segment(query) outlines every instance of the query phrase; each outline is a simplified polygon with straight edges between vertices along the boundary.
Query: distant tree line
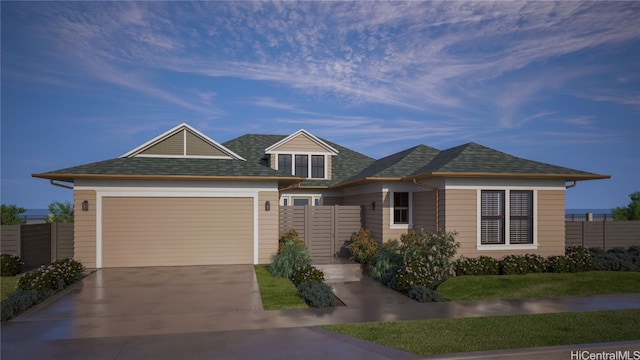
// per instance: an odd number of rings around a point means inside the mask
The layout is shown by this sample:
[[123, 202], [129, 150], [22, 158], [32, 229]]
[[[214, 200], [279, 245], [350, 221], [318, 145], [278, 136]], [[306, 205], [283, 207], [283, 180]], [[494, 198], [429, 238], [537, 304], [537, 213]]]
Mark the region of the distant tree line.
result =
[[[50, 223], [74, 223], [74, 207], [72, 203], [68, 202], [53, 201], [48, 207], [49, 214], [45, 218], [45, 222]], [[1, 219], [1, 225], [19, 225], [26, 224], [26, 217], [23, 215], [27, 210], [14, 204], [8, 205], [2, 204], [0, 205]]]

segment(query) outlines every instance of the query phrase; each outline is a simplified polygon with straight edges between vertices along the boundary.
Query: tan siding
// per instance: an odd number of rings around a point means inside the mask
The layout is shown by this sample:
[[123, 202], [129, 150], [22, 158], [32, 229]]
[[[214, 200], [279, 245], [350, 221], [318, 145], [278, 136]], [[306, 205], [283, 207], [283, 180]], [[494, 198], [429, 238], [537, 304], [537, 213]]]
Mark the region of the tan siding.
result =
[[327, 152], [327, 150], [303, 134], [300, 134], [285, 143], [272, 150], [274, 151], [283, 152], [283, 151], [300, 152]]
[[184, 155], [184, 135], [183, 131], [181, 131], [154, 145], [141, 153], [145, 155]]
[[458, 233], [457, 240], [461, 245], [458, 251], [459, 255], [464, 255], [468, 257], [475, 257], [477, 253], [477, 194], [476, 190], [446, 190], [441, 194], [440, 201], [442, 208], [442, 221], [441, 225], [447, 232], [455, 231]]
[[435, 220], [435, 191], [426, 191], [424, 192], [413, 192], [413, 218], [414, 228], [418, 230], [423, 228], [428, 231], [436, 231]]
[[228, 155], [217, 148], [206, 142], [191, 132], [187, 132], [186, 155], [203, 156], [226, 156]]
[[[96, 268], [96, 262], [96, 192], [92, 190], [76, 190], [74, 193], [74, 207], [76, 210], [74, 214], [74, 242], [73, 257], [82, 263], [86, 268]], [[89, 205], [88, 211], [82, 211], [82, 202], [87, 200]]]
[[326, 163], [325, 165], [327, 169], [327, 179], [331, 180], [332, 178], [332, 162], [333, 156], [329, 155], [331, 156], [326, 156]]
[[537, 202], [538, 206], [537, 213], [538, 219], [537, 226], [538, 230], [537, 239], [539, 244], [537, 254], [544, 256], [559, 255], [563, 255], [565, 246], [565, 190], [539, 190]]
[[253, 264], [253, 198], [146, 198], [124, 197], [104, 197], [103, 202], [103, 267], [196, 265], [215, 264]]
[[[353, 205], [364, 206], [363, 218], [364, 226], [367, 230], [371, 231], [372, 235], [379, 243], [388, 240], [383, 237], [383, 228], [382, 226], [383, 222], [384, 210], [382, 193], [368, 193], [370, 194], [365, 194], [350, 196], [346, 196], [343, 198], [342, 205]], [[376, 207], [374, 211], [372, 208], [372, 202], [376, 202]]]
[[277, 163], [277, 155], [275, 154], [270, 154], [270, 165], [272, 169], [276, 169]]
[[[277, 190], [272, 192], [260, 192], [258, 198], [259, 224], [259, 255], [258, 262], [262, 264], [270, 263], [272, 259], [272, 256], [276, 254], [278, 246], [278, 217], [279, 211], [278, 198], [278, 194]], [[265, 211], [265, 205], [266, 201], [270, 201], [270, 211]]]

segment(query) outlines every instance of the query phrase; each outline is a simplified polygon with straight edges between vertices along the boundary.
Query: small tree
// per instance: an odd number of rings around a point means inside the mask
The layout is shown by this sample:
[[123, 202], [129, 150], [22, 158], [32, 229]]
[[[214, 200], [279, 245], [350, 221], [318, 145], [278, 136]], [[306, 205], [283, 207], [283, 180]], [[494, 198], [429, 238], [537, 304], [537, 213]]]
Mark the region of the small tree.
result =
[[10, 205], [1, 204], [1, 210], [0, 208], [1, 216], [1, 225], [18, 225], [25, 224], [26, 222], [25, 218], [19, 215], [26, 212], [26, 209], [18, 206], [14, 204]]
[[618, 207], [613, 210], [613, 216], [614, 220], [619, 221], [625, 221], [640, 220], [640, 190], [629, 195], [631, 201], [628, 206], [624, 207]]
[[49, 213], [50, 213], [46, 220], [47, 223], [74, 223], [74, 206], [69, 202], [63, 202], [53, 201], [48, 207]]

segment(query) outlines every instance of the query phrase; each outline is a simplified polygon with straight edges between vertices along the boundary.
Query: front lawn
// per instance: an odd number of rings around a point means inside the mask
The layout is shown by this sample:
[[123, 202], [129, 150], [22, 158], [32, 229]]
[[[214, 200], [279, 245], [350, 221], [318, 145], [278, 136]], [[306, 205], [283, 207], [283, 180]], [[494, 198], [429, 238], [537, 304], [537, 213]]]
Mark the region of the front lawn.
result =
[[640, 292], [640, 272], [631, 272], [594, 271], [590, 272], [570, 273], [540, 273], [521, 275], [487, 275], [461, 276], [450, 278], [436, 289], [447, 299], [451, 301], [482, 300], [493, 299], [515, 299], [545, 297], [581, 296], [612, 294], [635, 293]]
[[6, 300], [11, 293], [15, 292], [17, 282], [19, 278], [18, 276], [13, 276], [15, 277], [1, 277], [0, 280], [0, 301], [2, 301]]
[[609, 311], [531, 315], [499, 316], [493, 317], [422, 320], [376, 323], [334, 325], [320, 326], [325, 329], [397, 349], [421, 355], [497, 350], [603, 342], [634, 340], [640, 339], [640, 309]]
[[285, 278], [274, 278], [268, 270], [268, 266], [255, 266], [255, 271], [260, 290], [264, 310], [274, 310], [291, 309], [306, 308], [308, 307], [304, 300], [299, 296], [296, 288], [290, 280]]

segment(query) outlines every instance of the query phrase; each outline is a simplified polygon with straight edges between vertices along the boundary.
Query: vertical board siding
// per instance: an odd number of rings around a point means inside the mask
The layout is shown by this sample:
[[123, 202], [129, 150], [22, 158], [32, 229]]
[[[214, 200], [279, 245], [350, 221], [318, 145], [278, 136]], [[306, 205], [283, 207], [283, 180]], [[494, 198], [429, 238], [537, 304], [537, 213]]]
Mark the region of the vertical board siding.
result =
[[280, 235], [291, 229], [295, 229], [299, 236], [304, 242], [313, 258], [327, 258], [345, 254], [344, 245], [349, 241], [353, 233], [358, 231], [361, 226], [361, 206], [335, 206], [292, 206], [280, 207]]
[[[76, 210], [74, 213], [74, 242], [73, 257], [82, 263], [86, 268], [96, 268], [96, 210], [97, 206], [96, 201], [96, 192], [92, 190], [74, 190], [74, 207]], [[82, 211], [82, 201], [88, 201], [89, 206], [88, 211]]]
[[0, 225], [0, 253], [7, 254], [12, 254], [20, 256], [21, 252], [20, 245], [21, 234], [20, 233], [21, 225]]
[[[278, 191], [273, 191], [271, 192], [260, 192], [258, 198], [259, 222], [259, 233], [258, 237], [259, 241], [258, 254], [258, 262], [262, 264], [266, 264], [271, 262], [273, 256], [277, 253], [279, 233], [278, 222], [279, 213], [278, 196]], [[265, 207], [266, 200], [270, 202], [270, 210], [266, 212]]]
[[640, 221], [618, 221], [608, 222], [604, 221], [602, 222], [565, 222], [565, 228], [566, 246], [584, 246], [588, 248], [600, 248], [607, 250], [617, 247], [627, 248], [631, 246], [640, 246]]
[[51, 234], [52, 228], [51, 224], [45, 223], [46, 224], [22, 225], [21, 228], [21, 257], [24, 262], [23, 270], [30, 270], [40, 266], [49, 264], [51, 261]]
[[104, 267], [203, 265], [216, 264], [253, 264], [253, 198], [193, 198], [103, 197], [103, 229], [102, 250]]

